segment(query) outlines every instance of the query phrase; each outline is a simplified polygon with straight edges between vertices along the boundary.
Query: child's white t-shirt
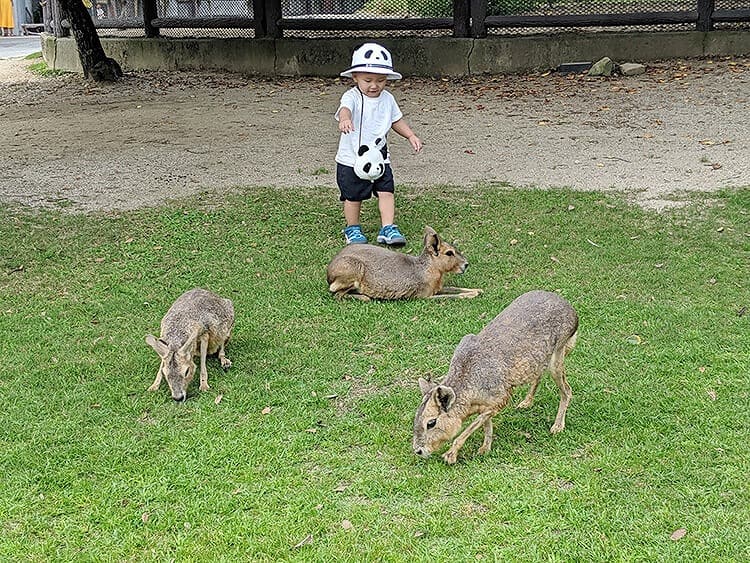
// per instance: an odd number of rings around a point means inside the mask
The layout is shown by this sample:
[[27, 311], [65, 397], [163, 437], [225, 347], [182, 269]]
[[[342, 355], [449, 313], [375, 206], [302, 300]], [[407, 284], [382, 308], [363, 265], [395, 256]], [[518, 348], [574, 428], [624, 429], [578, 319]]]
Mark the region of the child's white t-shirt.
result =
[[[377, 98], [365, 97], [356, 86], [344, 93], [334, 117], [338, 121], [341, 108], [346, 107], [351, 111], [354, 131], [346, 134], [341, 134], [335, 161], [340, 164], [353, 167], [357, 156], [357, 151], [362, 144], [372, 145], [377, 138], [385, 139], [393, 123], [401, 119], [403, 115], [395, 99], [387, 90], [383, 90]], [[390, 163], [390, 154], [386, 155], [385, 163]]]

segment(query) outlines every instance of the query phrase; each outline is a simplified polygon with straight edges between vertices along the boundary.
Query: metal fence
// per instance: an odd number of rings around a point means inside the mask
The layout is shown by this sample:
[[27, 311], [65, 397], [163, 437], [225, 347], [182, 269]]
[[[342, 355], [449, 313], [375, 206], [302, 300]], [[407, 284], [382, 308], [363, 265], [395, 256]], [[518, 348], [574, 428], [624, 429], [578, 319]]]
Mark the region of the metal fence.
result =
[[[750, 0], [93, 0], [92, 17], [101, 36], [258, 37], [366, 37], [432, 36], [475, 37], [578, 31], [595, 32], [610, 29], [621, 31], [676, 30], [750, 29]], [[67, 31], [50, 17], [48, 32], [64, 36]]]

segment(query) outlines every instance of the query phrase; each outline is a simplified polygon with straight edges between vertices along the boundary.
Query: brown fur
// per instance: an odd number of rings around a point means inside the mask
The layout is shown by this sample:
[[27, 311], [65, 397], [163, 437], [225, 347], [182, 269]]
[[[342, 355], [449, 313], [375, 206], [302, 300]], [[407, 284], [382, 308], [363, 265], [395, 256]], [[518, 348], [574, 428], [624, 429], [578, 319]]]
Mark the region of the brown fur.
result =
[[193, 379], [196, 366], [193, 360], [194, 356], [200, 355], [200, 390], [205, 391], [209, 389], [207, 381], [206, 355], [217, 353], [222, 366], [226, 370], [231, 366], [231, 362], [225, 355], [225, 344], [229, 339], [234, 322], [234, 310], [232, 302], [204, 289], [196, 288], [184, 293], [174, 302], [161, 321], [161, 332], [159, 340], [150, 334], [145, 337], [146, 343], [152, 347], [162, 360], [154, 382], [148, 389], [152, 391], [157, 391], [164, 376], [167, 380], [173, 399], [177, 401], [186, 400], [188, 385]]
[[440, 385], [421, 378], [419, 382], [423, 397], [414, 419], [413, 449], [418, 456], [427, 457], [458, 434], [465, 420], [475, 414], [479, 415], [455, 440], [443, 457], [448, 464], [455, 463], [458, 452], [468, 437], [481, 426], [484, 430], [484, 440], [479, 453], [490, 452], [492, 441], [492, 417], [509, 402], [513, 388], [531, 383], [527, 396], [516, 408], [530, 408], [543, 371], [549, 370], [560, 391], [560, 403], [555, 421], [550, 430], [553, 434], [560, 432], [565, 428], [565, 415], [572, 393], [565, 376], [564, 357], [574, 348], [577, 337], [578, 319], [576, 312], [567, 301], [555, 293], [542, 291], [531, 291], [518, 297], [477, 335], [466, 335], [455, 350], [448, 373]]
[[338, 297], [352, 297], [364, 300], [372, 298], [385, 300], [440, 297], [447, 298], [469, 298], [478, 296], [482, 290], [447, 287], [443, 287], [443, 277], [447, 272], [464, 273], [469, 263], [454, 247], [442, 240], [430, 226], [425, 228], [423, 250], [418, 257], [367, 244], [354, 244], [344, 247], [330, 262], [327, 269], [327, 279], [330, 291]]

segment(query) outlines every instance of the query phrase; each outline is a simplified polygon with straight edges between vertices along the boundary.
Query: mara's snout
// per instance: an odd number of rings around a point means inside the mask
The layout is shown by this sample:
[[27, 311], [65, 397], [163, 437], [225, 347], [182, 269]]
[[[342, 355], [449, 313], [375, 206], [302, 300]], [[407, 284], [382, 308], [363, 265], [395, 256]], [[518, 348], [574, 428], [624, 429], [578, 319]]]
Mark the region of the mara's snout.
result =
[[454, 273], [462, 274], [468, 269], [469, 265], [468, 261], [464, 261], [463, 263], [458, 264], [455, 270], [454, 269]]
[[425, 459], [430, 457], [431, 453], [430, 451], [423, 447], [415, 447], [414, 449], [414, 453], [418, 456]]

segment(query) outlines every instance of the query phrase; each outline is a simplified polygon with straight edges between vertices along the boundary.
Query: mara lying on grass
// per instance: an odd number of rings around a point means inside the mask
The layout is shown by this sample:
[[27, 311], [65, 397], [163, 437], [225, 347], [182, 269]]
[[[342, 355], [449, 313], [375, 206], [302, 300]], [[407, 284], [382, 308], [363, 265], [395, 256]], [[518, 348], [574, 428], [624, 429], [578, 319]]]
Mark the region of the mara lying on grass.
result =
[[146, 343], [152, 347], [162, 360], [155, 380], [148, 390], [157, 391], [163, 378], [166, 378], [174, 401], [183, 401], [187, 396], [187, 389], [194, 376], [196, 366], [193, 360], [193, 356], [200, 355], [200, 390], [205, 391], [209, 389], [207, 380], [206, 355], [217, 353], [223, 369], [228, 369], [232, 363], [225, 355], [225, 345], [229, 338], [234, 322], [234, 310], [232, 301], [221, 297], [207, 290], [196, 288], [184, 293], [174, 302], [161, 321], [161, 332], [159, 340], [150, 334], [145, 337]]
[[443, 287], [443, 278], [446, 273], [463, 273], [468, 266], [468, 261], [451, 245], [442, 240], [430, 226], [425, 228], [423, 250], [418, 257], [367, 244], [352, 244], [342, 249], [330, 262], [327, 269], [327, 278], [330, 292], [339, 297], [351, 297], [367, 301], [371, 298], [389, 300], [415, 298], [471, 298], [479, 295], [482, 290], [448, 287]]
[[484, 439], [479, 453], [490, 452], [493, 430], [492, 419], [510, 400], [513, 388], [526, 384], [531, 385], [526, 397], [517, 408], [529, 408], [543, 373], [548, 368], [559, 389], [560, 401], [557, 415], [550, 431], [556, 434], [565, 428], [565, 415], [572, 393], [565, 376], [564, 358], [575, 346], [579, 319], [571, 305], [556, 293], [541, 291], [531, 291], [518, 297], [477, 335], [471, 334], [464, 336], [454, 352], [447, 375], [440, 385], [420, 378], [419, 383], [423, 397], [414, 419], [413, 449], [416, 455], [426, 458], [459, 433], [465, 420], [472, 415], [478, 415], [455, 440], [443, 457], [448, 464], [455, 463], [459, 450], [470, 435], [480, 427], [484, 428]]

